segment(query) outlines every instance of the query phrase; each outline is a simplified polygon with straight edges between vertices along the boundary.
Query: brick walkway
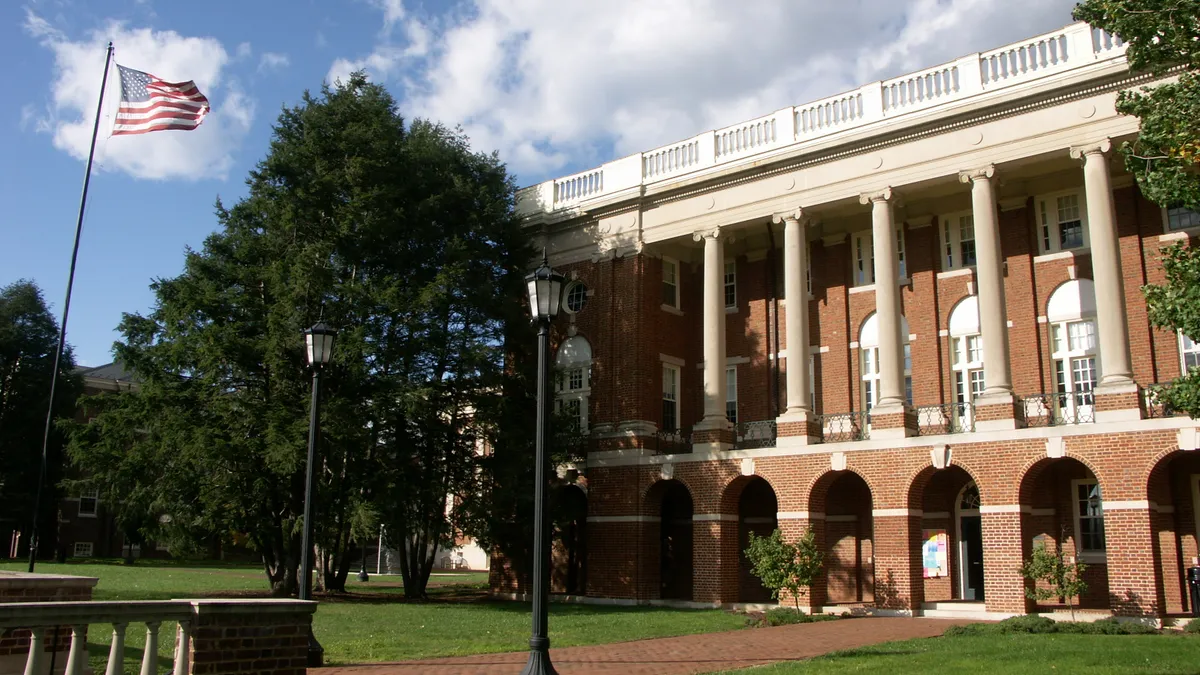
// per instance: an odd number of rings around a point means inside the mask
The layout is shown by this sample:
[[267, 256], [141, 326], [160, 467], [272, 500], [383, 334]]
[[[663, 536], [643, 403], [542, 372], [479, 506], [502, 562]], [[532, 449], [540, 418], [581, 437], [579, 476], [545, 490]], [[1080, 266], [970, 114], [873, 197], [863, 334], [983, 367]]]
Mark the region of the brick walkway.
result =
[[[676, 675], [711, 672], [813, 657], [833, 651], [855, 648], [887, 641], [938, 636], [948, 627], [958, 622], [939, 619], [875, 618], [858, 619], [643, 640], [624, 643], [551, 649], [555, 668], [563, 675], [589, 675], [603, 673], [623, 673], [629, 675]], [[518, 672], [527, 659], [527, 652], [519, 652], [421, 660], [363, 666], [325, 668], [309, 672], [315, 675], [509, 675]]]

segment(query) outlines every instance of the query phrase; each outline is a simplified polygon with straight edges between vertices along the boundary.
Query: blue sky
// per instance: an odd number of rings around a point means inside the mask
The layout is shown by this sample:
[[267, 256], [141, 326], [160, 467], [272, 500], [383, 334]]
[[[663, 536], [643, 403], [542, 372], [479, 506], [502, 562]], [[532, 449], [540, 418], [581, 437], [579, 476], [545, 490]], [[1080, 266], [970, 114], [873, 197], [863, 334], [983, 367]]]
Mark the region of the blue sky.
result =
[[[180, 273], [184, 247], [199, 248], [216, 225], [211, 208], [217, 196], [231, 204], [244, 194], [244, 176], [265, 153], [279, 107], [297, 103], [303, 91], [360, 68], [394, 92], [406, 117], [421, 116], [464, 127], [479, 150], [497, 150], [524, 186], [719, 127], [1069, 24], [1070, 0], [739, 0], [611, 0], [601, 3], [566, 0], [205, 0], [9, 0], [0, 4], [0, 59], [8, 64], [5, 103], [0, 109], [0, 286], [24, 278], [38, 282], [57, 316], [61, 311], [84, 165], [107, 39], [115, 41], [117, 62], [168, 79], [195, 80], [214, 108], [199, 130], [99, 139], [67, 334], [82, 365], [107, 363], [122, 312], [146, 312], [153, 304], [150, 281]], [[112, 125], [107, 104], [100, 128]], [[108, 104], [119, 94], [109, 83]]]

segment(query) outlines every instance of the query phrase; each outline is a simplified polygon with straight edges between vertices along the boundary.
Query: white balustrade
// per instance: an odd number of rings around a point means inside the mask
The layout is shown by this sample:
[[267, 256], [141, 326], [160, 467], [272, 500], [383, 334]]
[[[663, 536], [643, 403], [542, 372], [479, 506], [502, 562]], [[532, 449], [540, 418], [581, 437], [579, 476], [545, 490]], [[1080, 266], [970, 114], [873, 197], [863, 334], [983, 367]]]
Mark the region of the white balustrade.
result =
[[777, 140], [777, 126], [775, 118], [771, 115], [721, 129], [714, 132], [715, 138], [715, 158], [721, 160], [748, 153], [761, 151], [775, 145]]
[[858, 124], [864, 118], [863, 95], [861, 91], [847, 92], [819, 102], [795, 107], [795, 124], [797, 138], [805, 139], [827, 134], [839, 129]]
[[141, 667], [141, 675], [155, 675], [157, 671], [159, 626], [166, 621], [178, 622], [173, 675], [186, 675], [189, 671], [190, 629], [193, 613], [190, 601], [123, 601], [118, 602], [67, 602], [17, 603], [0, 605], [0, 633], [10, 629], [28, 629], [31, 633], [29, 650], [24, 671], [25, 675], [41, 675], [49, 668], [47, 647], [56, 643], [68, 647], [64, 675], [83, 675], [87, 668], [87, 633], [89, 626], [111, 626], [113, 634], [105, 675], [117, 675], [124, 672], [125, 635], [129, 624], [145, 624], [147, 632]]
[[697, 167], [701, 164], [702, 138], [696, 137], [685, 141], [653, 150], [642, 154], [643, 178], [659, 178], [687, 171]]
[[[1003, 89], [1044, 75], [1100, 61], [1112, 61], [1124, 55], [1125, 43], [1110, 34], [1080, 22], [1065, 28], [982, 53], [969, 55], [956, 61], [870, 85], [812, 103], [801, 105], [605, 164], [603, 167], [528, 188], [518, 193], [518, 211], [525, 214], [567, 207], [604, 194], [617, 192], [740, 159], [764, 151], [809, 141], [832, 133], [931, 108], [979, 94]], [[614, 170], [608, 185], [605, 181], [605, 168]]]
[[556, 207], [578, 201], [601, 193], [603, 189], [603, 169], [594, 169], [554, 181], [554, 203]]

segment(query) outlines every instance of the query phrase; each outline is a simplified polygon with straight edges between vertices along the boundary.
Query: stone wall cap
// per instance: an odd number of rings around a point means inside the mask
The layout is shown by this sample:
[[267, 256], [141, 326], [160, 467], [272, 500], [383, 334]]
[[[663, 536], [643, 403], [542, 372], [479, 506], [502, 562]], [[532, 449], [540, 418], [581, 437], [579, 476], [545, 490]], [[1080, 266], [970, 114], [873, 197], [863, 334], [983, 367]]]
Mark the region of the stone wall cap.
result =
[[315, 613], [318, 603], [315, 601], [284, 598], [236, 599], [221, 599], [204, 599], [184, 600], [191, 604], [197, 614], [234, 613], [250, 612], [255, 613]]
[[27, 587], [33, 586], [42, 587], [53, 584], [63, 587], [95, 587], [98, 581], [98, 577], [89, 577], [69, 575], [0, 571], [0, 588]]

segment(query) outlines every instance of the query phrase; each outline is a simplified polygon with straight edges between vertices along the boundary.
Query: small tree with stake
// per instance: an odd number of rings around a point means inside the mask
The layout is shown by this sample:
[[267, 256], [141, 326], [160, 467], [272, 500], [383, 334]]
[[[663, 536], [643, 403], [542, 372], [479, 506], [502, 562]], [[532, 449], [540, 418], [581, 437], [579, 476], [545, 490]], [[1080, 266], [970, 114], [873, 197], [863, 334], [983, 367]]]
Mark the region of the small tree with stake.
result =
[[[1086, 567], [1082, 562], [1068, 562], [1060, 546], [1053, 551], [1049, 551], [1044, 544], [1039, 544], [1020, 569], [1022, 575], [1034, 584], [1025, 590], [1026, 596], [1034, 601], [1042, 601], [1065, 597], [1073, 622], [1075, 618], [1073, 599], [1078, 597], [1087, 590], [1087, 584], [1082, 579], [1082, 574]], [[1046, 584], [1040, 587], [1037, 585], [1039, 581]]]
[[820, 572], [823, 562], [823, 555], [818, 549], [813, 531], [810, 527], [794, 544], [787, 542], [778, 528], [766, 537], [756, 536], [753, 532], [749, 533], [749, 545], [745, 552], [753, 567], [751, 571], [772, 593], [772, 597], [778, 601], [781, 590], [787, 590], [792, 596], [796, 612], [800, 614], [799, 598], [812, 584]]

